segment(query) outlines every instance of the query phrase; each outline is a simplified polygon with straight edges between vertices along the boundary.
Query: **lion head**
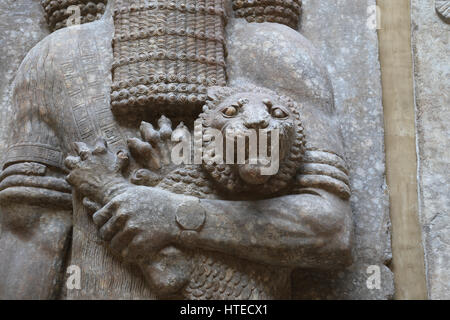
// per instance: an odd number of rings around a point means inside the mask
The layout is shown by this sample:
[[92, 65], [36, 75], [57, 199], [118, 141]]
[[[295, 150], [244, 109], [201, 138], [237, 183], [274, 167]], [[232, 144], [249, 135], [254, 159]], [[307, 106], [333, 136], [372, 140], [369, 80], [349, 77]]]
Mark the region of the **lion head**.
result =
[[[232, 143], [235, 158], [230, 162], [228, 158], [221, 163], [216, 161], [203, 161], [203, 167], [216, 182], [219, 187], [228, 192], [249, 192], [268, 195], [280, 191], [292, 181], [300, 164], [304, 151], [305, 142], [299, 107], [293, 100], [285, 96], [280, 96], [268, 89], [247, 84], [239, 87], [209, 87], [207, 101], [200, 116], [203, 134], [201, 139], [204, 152], [210, 152], [215, 149], [211, 147], [212, 140], [208, 131], [214, 129], [221, 132], [223, 139], [223, 154], [226, 154], [226, 145]], [[269, 174], [264, 174], [263, 169], [269, 166], [268, 159], [274, 159], [273, 151], [277, 152], [278, 166], [276, 172]], [[249, 150], [251, 134], [256, 142], [256, 150]], [[278, 138], [277, 148], [273, 148], [273, 136], [276, 130]], [[245, 144], [243, 150], [237, 141], [237, 137], [244, 137]], [[242, 155], [243, 161], [235, 161], [239, 151]], [[261, 144], [261, 139], [267, 142]]]

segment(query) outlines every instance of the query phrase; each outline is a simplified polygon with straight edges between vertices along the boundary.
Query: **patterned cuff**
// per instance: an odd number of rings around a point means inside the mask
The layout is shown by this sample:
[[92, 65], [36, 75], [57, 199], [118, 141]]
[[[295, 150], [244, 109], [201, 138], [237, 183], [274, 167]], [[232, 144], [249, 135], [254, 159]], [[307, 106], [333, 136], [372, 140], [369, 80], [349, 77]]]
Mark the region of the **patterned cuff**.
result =
[[34, 143], [22, 143], [18, 144], [11, 145], [7, 150], [6, 155], [1, 168], [5, 168], [8, 164], [16, 162], [35, 162], [59, 168], [63, 168], [63, 155], [61, 151], [56, 148], [49, 145]]

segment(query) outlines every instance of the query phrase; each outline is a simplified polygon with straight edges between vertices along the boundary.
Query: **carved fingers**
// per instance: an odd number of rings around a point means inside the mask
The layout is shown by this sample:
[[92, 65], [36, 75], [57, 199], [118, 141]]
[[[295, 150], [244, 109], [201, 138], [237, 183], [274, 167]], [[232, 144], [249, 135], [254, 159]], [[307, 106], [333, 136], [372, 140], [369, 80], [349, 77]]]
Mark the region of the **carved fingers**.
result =
[[[105, 205], [92, 216], [93, 221], [99, 231], [99, 236], [104, 240], [109, 242], [111, 250], [125, 259], [132, 261], [138, 261], [144, 259], [149, 259], [162, 249], [174, 241], [177, 236], [179, 229], [176, 224], [171, 201], [166, 195], [168, 193], [161, 194], [162, 191], [153, 188], [136, 186], [119, 195]], [[153, 193], [153, 197], [148, 196]]]
[[162, 247], [155, 248], [149, 240], [147, 235], [143, 233], [139, 233], [134, 236], [130, 242], [128, 243], [127, 247], [123, 249], [121, 253], [123, 257], [129, 260], [134, 261], [141, 261], [146, 258], [154, 256], [157, 250]]
[[138, 232], [137, 228], [133, 227], [130, 227], [125, 230], [120, 232], [116, 233], [111, 240], [110, 245], [111, 249], [117, 254], [125, 258], [129, 257], [130, 259], [128, 252], [129, 253], [128, 247]]
[[118, 205], [116, 202], [109, 202], [109, 203], [95, 213], [92, 218], [93, 218], [94, 225], [95, 224], [100, 228], [111, 218], [115, 210], [117, 209]]
[[122, 207], [119, 200], [109, 202], [108, 204], [96, 212], [93, 216], [93, 221], [99, 229], [99, 237], [106, 241], [110, 241], [110, 247], [112, 251], [126, 259], [133, 260], [140, 258], [145, 250], [137, 248], [142, 247], [141, 243], [143, 240], [142, 235], [142, 228], [138, 226], [135, 222], [131, 221], [133, 214]]
[[93, 215], [96, 212], [101, 209], [101, 207], [98, 203], [93, 201], [86, 197], [84, 197], [82, 202], [84, 206], [89, 214], [89, 215]]
[[117, 214], [112, 217], [99, 229], [99, 233], [101, 238], [107, 241], [110, 241], [118, 232], [122, 230], [125, 224], [129, 217], [128, 215], [121, 211], [120, 210]]

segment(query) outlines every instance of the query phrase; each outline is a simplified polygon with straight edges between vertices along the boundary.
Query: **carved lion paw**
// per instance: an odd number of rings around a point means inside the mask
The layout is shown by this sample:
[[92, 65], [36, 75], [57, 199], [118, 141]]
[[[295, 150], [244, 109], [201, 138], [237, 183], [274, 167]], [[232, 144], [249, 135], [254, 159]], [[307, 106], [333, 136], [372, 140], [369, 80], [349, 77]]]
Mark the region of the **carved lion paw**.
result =
[[126, 180], [122, 174], [123, 169], [128, 165], [129, 159], [127, 152], [123, 149], [115, 153], [109, 149], [104, 139], [99, 139], [93, 147], [89, 146], [85, 143], [81, 142], [77, 142], [73, 144], [73, 148], [77, 156], [70, 156], [66, 158], [64, 164], [71, 171], [66, 179], [70, 184], [84, 195], [99, 203], [106, 201], [105, 196], [113, 197], [112, 190], [116, 189], [118, 185], [127, 184]]
[[173, 145], [179, 140], [173, 135], [176, 133], [187, 133], [188, 129], [181, 122], [175, 130], [172, 130], [172, 122], [166, 116], [162, 116], [158, 121], [159, 129], [155, 129], [153, 125], [144, 121], [141, 122], [140, 129], [141, 139], [137, 138], [132, 138], [128, 139], [128, 145], [131, 153], [143, 167], [153, 171], [158, 171], [165, 167], [170, 167], [172, 163], [171, 160], [171, 152]]

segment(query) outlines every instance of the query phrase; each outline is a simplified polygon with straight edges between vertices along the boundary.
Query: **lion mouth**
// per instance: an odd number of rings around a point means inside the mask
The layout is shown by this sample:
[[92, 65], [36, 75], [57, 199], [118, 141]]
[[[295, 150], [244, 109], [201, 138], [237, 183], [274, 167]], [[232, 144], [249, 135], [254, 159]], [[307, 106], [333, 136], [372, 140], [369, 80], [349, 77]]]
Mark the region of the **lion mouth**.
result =
[[[259, 132], [256, 134], [246, 131], [242, 131], [234, 132], [232, 136], [225, 135], [226, 139], [224, 141], [224, 155], [228, 155], [227, 148], [231, 149], [234, 157], [232, 163], [241, 165], [246, 164], [265, 166], [269, 165], [273, 156], [278, 156], [282, 150], [273, 150], [272, 145], [272, 134], [270, 130], [265, 131], [267, 132]], [[227, 163], [230, 163], [229, 159], [227, 157]]]
[[[272, 158], [279, 155], [278, 150], [273, 150], [272, 145], [272, 139], [271, 132], [269, 131], [263, 133], [259, 132], [253, 140], [245, 133], [234, 140], [235, 157], [234, 162], [237, 166], [237, 170], [242, 180], [251, 185], [260, 185], [265, 183], [270, 179], [271, 175], [267, 175], [263, 174], [263, 169], [270, 167], [273, 161], [278, 161]], [[244, 147], [237, 142], [239, 138], [244, 139], [245, 143]]]

